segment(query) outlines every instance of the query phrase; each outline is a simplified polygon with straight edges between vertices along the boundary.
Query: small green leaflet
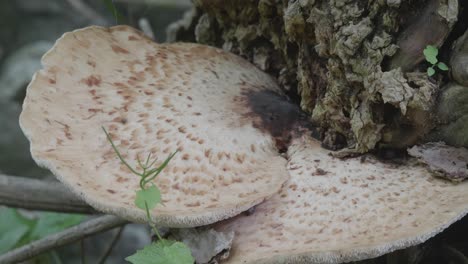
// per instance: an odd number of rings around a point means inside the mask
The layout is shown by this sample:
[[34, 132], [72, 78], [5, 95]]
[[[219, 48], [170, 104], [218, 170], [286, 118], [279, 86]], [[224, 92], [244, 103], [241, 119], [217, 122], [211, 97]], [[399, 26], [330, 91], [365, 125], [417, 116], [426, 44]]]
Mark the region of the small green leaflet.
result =
[[430, 67], [428, 69], [427, 67], [427, 72], [428, 76], [432, 76], [436, 73], [435, 72], [434, 68]]
[[437, 57], [438, 53], [438, 48], [432, 45], [427, 45], [423, 52], [425, 56], [430, 56]]
[[145, 210], [147, 209], [146, 206], [150, 209], [153, 209], [161, 200], [161, 194], [159, 188], [154, 185], [151, 186], [145, 189], [138, 190], [136, 193], [135, 205], [139, 208]]
[[130, 256], [125, 259], [133, 264], [191, 264], [195, 263], [190, 250], [184, 243], [168, 240], [161, 240], [146, 246], [143, 250], [138, 250], [135, 254]]
[[437, 63], [438, 61], [437, 57], [438, 53], [438, 51], [437, 47], [431, 45], [427, 45], [423, 52], [423, 53], [427, 61], [433, 65]]
[[442, 62], [438, 62], [437, 56], [438, 54], [438, 48], [435, 46], [431, 45], [427, 45], [425, 49], [423, 51], [426, 61], [433, 65], [428, 68], [427, 69], [427, 74], [428, 76], [432, 76], [436, 73], [435, 68], [437, 65], [437, 68], [443, 71], [447, 71], [449, 70], [448, 66], [444, 63]]
[[447, 71], [449, 70], [448, 66], [444, 63], [443, 62], [439, 62], [437, 65], [438, 68], [443, 71]]

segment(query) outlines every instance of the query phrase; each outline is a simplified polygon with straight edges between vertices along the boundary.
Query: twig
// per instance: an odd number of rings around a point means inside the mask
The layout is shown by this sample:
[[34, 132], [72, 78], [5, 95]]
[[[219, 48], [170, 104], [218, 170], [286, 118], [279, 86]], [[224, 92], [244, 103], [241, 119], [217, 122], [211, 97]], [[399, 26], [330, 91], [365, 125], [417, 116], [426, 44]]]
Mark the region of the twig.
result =
[[85, 239], [82, 239], [80, 242], [80, 246], [81, 260], [81, 264], [86, 264], [86, 260], [85, 247]]
[[112, 251], [112, 250], [115, 246], [119, 240], [125, 226], [121, 226], [123, 227], [120, 227], [117, 233], [114, 237], [111, 243], [104, 254], [100, 259], [98, 262], [98, 264], [104, 264], [104, 263], [109, 256]]
[[112, 215], [105, 215], [103, 216], [97, 217], [58, 233], [49, 236], [8, 252], [5, 254], [0, 256], [0, 263], [15, 263], [27, 260], [48, 251], [77, 241], [93, 235], [97, 233], [103, 232], [125, 224], [127, 223], [127, 221]]
[[82, 213], [91, 214], [96, 213], [96, 211], [80, 199], [74, 195], [61, 184], [59, 182], [38, 180], [12, 176], [0, 175], [0, 205], [4, 205], [12, 207], [37, 210], [62, 212], [73, 213]]

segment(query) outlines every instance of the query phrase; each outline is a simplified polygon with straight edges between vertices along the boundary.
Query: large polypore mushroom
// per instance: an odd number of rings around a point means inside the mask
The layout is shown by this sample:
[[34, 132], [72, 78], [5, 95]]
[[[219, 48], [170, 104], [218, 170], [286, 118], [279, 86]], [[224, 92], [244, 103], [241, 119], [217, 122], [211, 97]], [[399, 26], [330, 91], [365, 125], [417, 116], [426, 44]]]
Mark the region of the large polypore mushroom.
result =
[[423, 242], [462, 217], [468, 212], [468, 182], [456, 185], [450, 182], [435, 178], [426, 169], [411, 162], [405, 165], [382, 162], [370, 156], [341, 160], [330, 156], [328, 151], [322, 149], [317, 141], [307, 136], [293, 141], [288, 151], [288, 169], [291, 177], [280, 193], [258, 206], [253, 214], [248, 216], [239, 216], [217, 225], [218, 230], [235, 232], [232, 255], [226, 263], [340, 263], [370, 258]]
[[[105, 126], [129, 161], [150, 151], [164, 157], [179, 148], [179, 153], [156, 182], [163, 192], [164, 204], [153, 211], [156, 222], [169, 226], [194, 226], [207, 224], [233, 216], [267, 199], [249, 215], [240, 215], [214, 225], [218, 230], [235, 232], [232, 254], [226, 263], [335, 263], [372, 257], [424, 241], [466, 214], [468, 210], [468, 182], [455, 184], [433, 177], [426, 168], [413, 161], [397, 164], [380, 161], [371, 156], [342, 160], [330, 156], [311, 135], [310, 126], [298, 107], [287, 101], [275, 81], [242, 59], [217, 49], [193, 44], [157, 45], [128, 27], [101, 28], [91, 27], [64, 35], [43, 59], [44, 70], [38, 72], [29, 87], [21, 119], [22, 128], [31, 141], [32, 153], [37, 162], [51, 169], [59, 179], [96, 208], [134, 220], [143, 220], [144, 214], [133, 205], [134, 192], [139, 183], [116, 158], [100, 127]], [[287, 161], [278, 152], [286, 151]]]
[[65, 34], [42, 59], [44, 69], [36, 73], [28, 89], [20, 121], [22, 129], [31, 142], [31, 152], [37, 163], [48, 168], [66, 185], [96, 209], [121, 216], [134, 221], [145, 221], [145, 213], [134, 206], [135, 191], [140, 180], [119, 162], [101, 127], [105, 127], [120, 150], [131, 163], [136, 165], [138, 156], [143, 158], [150, 152], [162, 161], [172, 152], [179, 151], [155, 182], [163, 194], [163, 203], [152, 212], [158, 224], [174, 227], [187, 227], [207, 224], [239, 214], [277, 192], [288, 177], [285, 167], [286, 162], [277, 151], [274, 138], [253, 127], [261, 125], [247, 106], [249, 95], [263, 90], [280, 93], [280, 89], [270, 77], [242, 59], [218, 49], [194, 44], [157, 45], [132, 28], [122, 26], [110, 28], [91, 27]]

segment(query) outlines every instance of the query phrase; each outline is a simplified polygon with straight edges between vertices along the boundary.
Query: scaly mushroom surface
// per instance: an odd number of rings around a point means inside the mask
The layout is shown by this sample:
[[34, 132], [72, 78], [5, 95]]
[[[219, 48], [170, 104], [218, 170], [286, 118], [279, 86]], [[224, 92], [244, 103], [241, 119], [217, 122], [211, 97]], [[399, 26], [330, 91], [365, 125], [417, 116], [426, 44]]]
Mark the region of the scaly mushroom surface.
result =
[[36, 73], [28, 88], [19, 124], [31, 142], [31, 153], [37, 163], [51, 170], [57, 178], [96, 209], [135, 221], [145, 222], [145, 212], [134, 205], [135, 191], [139, 189], [139, 177], [134, 175], [118, 160], [101, 127], [106, 129], [124, 157], [133, 166], [137, 166], [137, 157], [144, 159], [150, 152], [162, 162], [171, 153], [180, 150], [154, 182], [162, 191], [163, 203], [152, 212], [154, 220], [160, 225], [174, 227], [189, 227], [209, 224], [241, 213], [276, 193], [289, 177], [285, 168], [286, 161], [278, 152], [274, 138], [259, 128], [261, 120], [252, 114], [252, 108], [248, 107], [249, 96], [264, 91], [281, 94], [280, 88], [272, 78], [241, 58], [218, 49], [196, 44], [156, 44], [134, 29], [124, 26], [109, 28], [91, 27], [64, 34], [42, 59], [43, 69]]
[[380, 161], [371, 156], [365, 156], [343, 160], [330, 156], [330, 152], [320, 147], [320, 142], [305, 135], [294, 140], [288, 150], [289, 161], [287, 166], [291, 177], [279, 194], [258, 205], [252, 215], [243, 215], [216, 224], [216, 230], [228, 232], [234, 231], [236, 235], [234, 239], [230, 258], [225, 263], [338, 263], [361, 260], [376, 257], [395, 250], [422, 243], [468, 213], [468, 182], [457, 184], [433, 177], [424, 166], [418, 166], [414, 160], [408, 164], [403, 165]]

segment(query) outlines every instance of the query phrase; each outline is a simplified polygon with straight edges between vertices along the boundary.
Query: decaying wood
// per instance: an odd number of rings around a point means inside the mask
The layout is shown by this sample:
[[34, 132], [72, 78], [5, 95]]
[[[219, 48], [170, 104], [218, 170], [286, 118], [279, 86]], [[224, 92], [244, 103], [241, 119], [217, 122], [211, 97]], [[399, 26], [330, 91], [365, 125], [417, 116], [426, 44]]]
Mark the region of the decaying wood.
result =
[[[437, 126], [437, 120], [432, 117], [440, 89], [446, 82], [447, 73], [438, 71], [434, 77], [428, 77], [426, 71], [429, 64], [424, 62], [423, 50], [428, 44], [439, 47], [441, 60], [448, 62], [446, 56], [454, 39], [453, 29], [464, 30], [458, 22], [465, 17], [462, 13], [466, 5], [463, 1], [449, 0], [373, 1], [351, 0], [346, 2], [321, 0], [311, 1], [243, 1], [195, 0], [196, 12], [192, 12], [190, 25], [186, 23], [173, 24], [170, 33], [179, 40], [190, 40], [193, 35], [197, 42], [217, 46], [245, 57], [276, 78], [284, 89], [299, 102], [303, 110], [309, 113], [312, 120], [322, 128], [322, 142], [333, 148], [348, 146], [347, 153], [365, 152], [384, 147], [403, 149], [426, 139], [430, 129]], [[426, 120], [423, 128], [419, 120]]]

